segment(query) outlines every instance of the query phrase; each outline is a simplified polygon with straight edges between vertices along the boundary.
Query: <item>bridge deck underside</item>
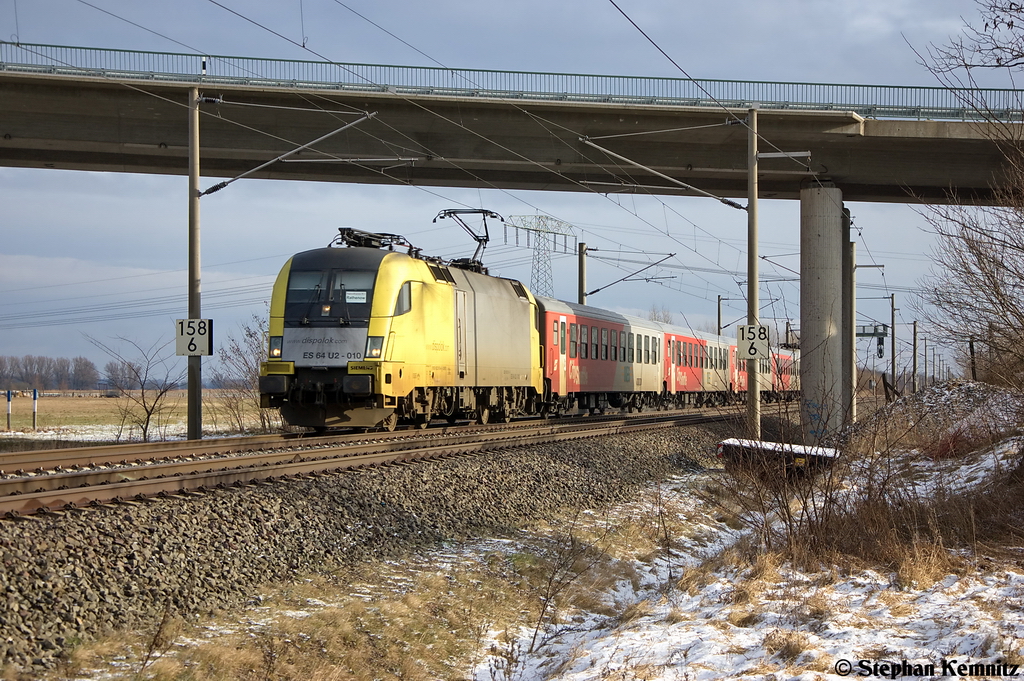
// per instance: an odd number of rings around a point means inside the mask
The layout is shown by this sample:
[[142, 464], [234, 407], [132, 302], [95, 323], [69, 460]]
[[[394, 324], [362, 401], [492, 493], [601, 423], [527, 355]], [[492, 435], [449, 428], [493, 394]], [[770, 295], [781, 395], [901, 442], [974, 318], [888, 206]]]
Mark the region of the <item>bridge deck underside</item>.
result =
[[[223, 97], [224, 104], [202, 104], [201, 163], [203, 176], [231, 178], [342, 126], [360, 112], [377, 112], [377, 116], [253, 176], [296, 180], [575, 191], [630, 192], [688, 195], [686, 190], [580, 142], [581, 137], [675, 179], [725, 197], [746, 196], [747, 133], [742, 125], [725, 125], [727, 111], [703, 108], [555, 102], [514, 102], [476, 98], [401, 95], [386, 93], [342, 93], [221, 86], [201, 90], [206, 97]], [[762, 151], [810, 151], [810, 159], [762, 159], [760, 185], [762, 198], [798, 198], [801, 182], [830, 178], [851, 201], [945, 202], [952, 190], [967, 199], [986, 203], [999, 176], [1003, 156], [984, 123], [882, 120], [865, 120], [852, 113], [821, 111], [761, 111], [758, 117]], [[142, 85], [95, 79], [0, 74], [0, 166], [187, 175], [188, 139], [187, 84]]]

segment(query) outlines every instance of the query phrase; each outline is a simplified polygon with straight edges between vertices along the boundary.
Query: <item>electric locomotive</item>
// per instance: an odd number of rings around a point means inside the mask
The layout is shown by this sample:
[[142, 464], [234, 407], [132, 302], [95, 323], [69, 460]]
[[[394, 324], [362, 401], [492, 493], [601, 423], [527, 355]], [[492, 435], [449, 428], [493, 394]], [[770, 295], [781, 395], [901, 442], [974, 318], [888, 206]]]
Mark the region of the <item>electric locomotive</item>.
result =
[[[380, 427], [393, 430], [399, 419], [425, 425], [434, 417], [472, 418], [482, 423], [538, 411], [542, 384], [537, 301], [519, 281], [488, 276], [477, 261], [444, 262], [423, 257], [400, 237], [343, 229], [341, 238], [348, 248], [321, 248], [297, 254], [286, 263], [274, 284], [270, 313], [269, 356], [260, 369], [261, 407], [279, 407], [285, 423], [320, 429], [330, 427]], [[409, 246], [408, 254], [393, 251], [395, 245]]]

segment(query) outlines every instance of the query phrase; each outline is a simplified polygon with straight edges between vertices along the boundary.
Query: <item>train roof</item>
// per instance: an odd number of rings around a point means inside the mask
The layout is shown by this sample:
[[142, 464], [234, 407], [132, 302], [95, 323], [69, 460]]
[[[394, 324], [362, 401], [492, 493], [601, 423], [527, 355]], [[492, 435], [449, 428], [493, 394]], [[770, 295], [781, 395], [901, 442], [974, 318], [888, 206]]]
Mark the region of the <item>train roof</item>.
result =
[[339, 248], [330, 247], [310, 250], [298, 253], [292, 256], [292, 268], [300, 270], [308, 269], [312, 270], [326, 268], [343, 267], [355, 269], [372, 270], [378, 269], [384, 257], [394, 252], [383, 249], [354, 247], [350, 248]]
[[735, 339], [676, 325], [653, 321], [600, 308], [545, 297], [537, 296], [538, 302], [547, 310], [564, 314], [573, 314], [615, 323], [691, 337], [706, 341], [733, 344]]

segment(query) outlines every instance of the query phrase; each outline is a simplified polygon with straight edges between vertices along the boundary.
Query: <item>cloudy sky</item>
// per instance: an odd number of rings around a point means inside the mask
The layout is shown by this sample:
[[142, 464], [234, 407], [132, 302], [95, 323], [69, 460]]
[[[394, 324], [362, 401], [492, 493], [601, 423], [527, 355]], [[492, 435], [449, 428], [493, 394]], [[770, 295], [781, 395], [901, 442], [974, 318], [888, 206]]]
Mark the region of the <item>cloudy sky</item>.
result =
[[[274, 275], [291, 253], [328, 244], [341, 225], [404, 234], [426, 252], [451, 257], [471, 255], [474, 246], [455, 225], [430, 223], [440, 209], [465, 205], [485, 207], [506, 216], [545, 212], [578, 226], [582, 240], [614, 257], [646, 261], [677, 253], [669, 263], [719, 271], [694, 273], [676, 269], [658, 269], [656, 282], [625, 282], [592, 297], [591, 304], [645, 315], [652, 305], [671, 311], [676, 322], [702, 327], [715, 323], [719, 295], [727, 325], [744, 317], [742, 277], [729, 273], [745, 270], [746, 215], [706, 199], [438, 189], [244, 180], [202, 201], [204, 316], [214, 317], [221, 340], [251, 315], [264, 313]], [[115, 0], [0, 0], [0, 39], [30, 43], [292, 59], [316, 59], [310, 49], [334, 61], [510, 70], [678, 77], [683, 75], [636, 30], [609, 0], [510, 0], [505, 2], [378, 0], [178, 0], [174, 3]], [[173, 338], [173, 319], [185, 316], [186, 178], [0, 168], [0, 355], [88, 356], [101, 366], [107, 359], [87, 338], [108, 342], [120, 335], [146, 345]], [[693, 78], [905, 85], [936, 85], [914, 52], [945, 41], [976, 16], [975, 4], [962, 0], [867, 0], [856, 4], [817, 0], [740, 0], [727, 4], [707, 1], [617, 0], [618, 5]], [[897, 294], [899, 335], [909, 341], [910, 291], [930, 267], [928, 235], [923, 220], [911, 206], [852, 203], [860, 263], [886, 266], [859, 272], [860, 323], [889, 320], [888, 293]], [[771, 301], [763, 317], [799, 321], [799, 293], [792, 270], [798, 269], [798, 203], [762, 200], [761, 213], [762, 301]], [[530, 281], [531, 251], [501, 244], [500, 229], [484, 258], [495, 273]], [[554, 259], [556, 297], [575, 299], [575, 259], [564, 255]], [[629, 264], [593, 261], [588, 272], [593, 288], [627, 275]], [[871, 354], [862, 340], [860, 357]]]

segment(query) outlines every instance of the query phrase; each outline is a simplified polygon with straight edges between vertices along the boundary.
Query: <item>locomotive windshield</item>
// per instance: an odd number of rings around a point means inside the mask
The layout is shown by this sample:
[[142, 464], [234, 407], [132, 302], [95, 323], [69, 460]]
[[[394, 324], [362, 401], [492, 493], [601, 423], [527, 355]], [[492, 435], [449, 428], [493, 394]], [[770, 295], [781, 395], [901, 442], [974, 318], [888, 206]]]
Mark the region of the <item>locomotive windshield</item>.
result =
[[289, 326], [333, 326], [344, 325], [367, 326], [370, 315], [376, 271], [334, 269], [309, 271], [292, 270], [289, 279], [285, 307], [285, 324]]

